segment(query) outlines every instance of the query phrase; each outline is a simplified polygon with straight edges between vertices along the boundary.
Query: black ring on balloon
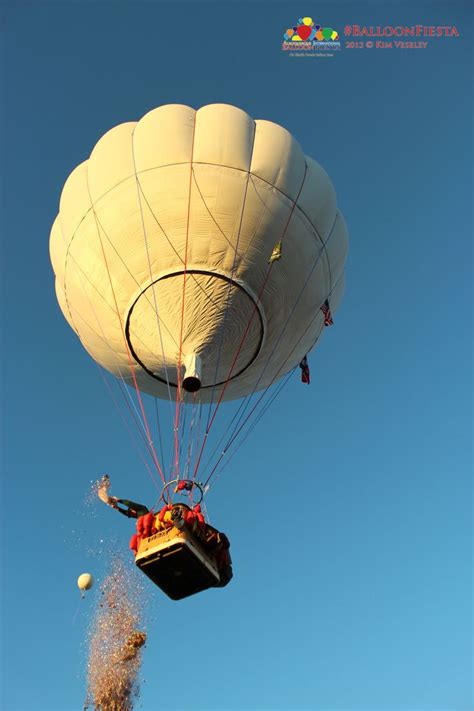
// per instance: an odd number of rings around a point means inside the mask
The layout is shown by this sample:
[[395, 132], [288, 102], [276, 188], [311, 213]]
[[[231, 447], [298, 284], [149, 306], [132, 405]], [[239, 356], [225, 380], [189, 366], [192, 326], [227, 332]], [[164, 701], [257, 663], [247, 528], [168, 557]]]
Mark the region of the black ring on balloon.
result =
[[[215, 277], [223, 280], [231, 284], [241, 290], [252, 302], [260, 320], [260, 338], [254, 353], [248, 362], [240, 371], [233, 375], [227, 380], [207, 385], [202, 385], [200, 390], [218, 387], [227, 383], [241, 375], [244, 371], [248, 369], [256, 359], [260, 352], [262, 345], [265, 332], [263, 318], [257, 303], [250, 293], [240, 284], [228, 276], [211, 271], [195, 269], [186, 270], [186, 274], [198, 274]], [[160, 281], [173, 277], [184, 275], [184, 271], [180, 270], [175, 272], [169, 273], [150, 283], [137, 297], [130, 308], [126, 321], [125, 332], [126, 340], [131, 354], [135, 360], [148, 375], [162, 383], [171, 387], [177, 388], [177, 384], [163, 378], [152, 372], [140, 359], [134, 349], [131, 341], [130, 328], [131, 317], [135, 306], [143, 294], [151, 287]]]

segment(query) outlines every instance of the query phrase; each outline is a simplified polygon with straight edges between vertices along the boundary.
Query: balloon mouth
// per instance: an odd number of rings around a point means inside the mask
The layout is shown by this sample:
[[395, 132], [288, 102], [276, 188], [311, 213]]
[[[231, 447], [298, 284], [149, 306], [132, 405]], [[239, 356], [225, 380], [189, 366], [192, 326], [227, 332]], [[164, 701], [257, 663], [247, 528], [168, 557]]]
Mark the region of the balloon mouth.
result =
[[194, 376], [184, 377], [183, 383], [183, 387], [186, 392], [191, 393], [195, 393], [199, 391], [201, 387], [201, 383], [200, 379]]
[[[230, 317], [231, 297], [240, 296], [239, 310], [247, 316], [240, 320], [241, 328], [232, 336], [236, 345], [245, 342], [246, 348], [242, 350], [239, 358], [234, 364], [235, 350], [229, 355], [228, 362], [223, 358], [221, 345], [216, 360], [220, 367], [218, 372], [215, 361], [216, 355], [212, 353], [210, 362], [205, 348], [199, 343], [193, 343], [192, 353], [186, 353], [187, 345], [183, 344], [182, 375], [181, 385], [186, 393], [200, 393], [199, 397], [206, 402], [210, 401], [214, 388], [224, 386], [229, 382], [237, 379], [254, 364], [262, 349], [266, 328], [266, 321], [261, 303], [245, 283], [237, 281], [230, 276], [215, 271], [193, 268], [188, 268], [186, 273], [191, 277], [189, 281], [190, 287], [194, 285], [193, 278], [198, 286], [199, 292], [205, 294], [212, 284], [223, 284], [225, 297], [221, 312], [223, 325], [228, 326], [237, 320]], [[125, 330], [126, 341], [132, 357], [147, 375], [170, 388], [178, 388], [179, 372], [175, 378], [170, 376], [157, 357], [155, 362], [149, 358], [149, 354], [160, 353], [162, 345], [159, 341], [144, 348], [134, 333], [140, 333], [140, 324], [144, 322], [156, 322], [157, 316], [152, 307], [154, 301], [147, 294], [148, 290], [168, 286], [168, 290], [159, 295], [162, 303], [166, 301], [175, 288], [173, 284], [174, 278], [182, 279], [184, 272], [180, 270], [164, 274], [145, 287], [136, 297], [130, 308], [126, 319]], [[177, 359], [177, 352], [172, 348], [172, 358]], [[207, 300], [202, 307], [203, 311], [208, 308]], [[178, 332], [173, 345], [180, 340]], [[207, 280], [200, 286], [199, 278]], [[206, 368], [202, 369], [202, 361], [206, 362]]]

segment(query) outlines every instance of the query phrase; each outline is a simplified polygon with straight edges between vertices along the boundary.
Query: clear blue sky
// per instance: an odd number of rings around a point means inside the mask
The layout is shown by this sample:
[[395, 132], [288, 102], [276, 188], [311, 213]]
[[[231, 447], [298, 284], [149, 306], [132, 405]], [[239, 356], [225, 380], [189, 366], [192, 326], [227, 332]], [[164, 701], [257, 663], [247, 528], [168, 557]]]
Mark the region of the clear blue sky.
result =
[[[80, 708], [85, 694], [84, 633], [95, 599], [91, 594], [73, 625], [78, 599], [76, 576], [88, 569], [101, 579], [107, 560], [99, 539], [127, 546], [132, 524], [105, 508], [92, 510], [83, 503], [91, 481], [109, 471], [116, 494], [152, 503], [157, 496], [96, 369], [62, 317], [55, 299], [47, 242], [64, 180], [106, 130], [164, 103], [230, 103], [286, 126], [330, 174], [351, 233], [346, 296], [335, 323], [310, 358], [313, 383], [306, 388], [296, 375], [212, 490], [209, 500], [211, 519], [231, 537], [235, 577], [230, 585], [174, 604], [153, 588], [143, 672], [142, 709], [248, 711], [472, 711], [471, 485], [472, 187], [471, 101], [472, 7], [470, 2], [291, 3], [25, 2], [15, 0], [1, 6], [3, 89], [2, 363], [2, 670], [0, 707], [5, 711], [72, 711]], [[427, 50], [343, 50], [334, 58], [290, 58], [279, 50], [283, 31], [304, 13], [342, 32], [345, 24], [457, 25], [461, 38], [430, 41]]]

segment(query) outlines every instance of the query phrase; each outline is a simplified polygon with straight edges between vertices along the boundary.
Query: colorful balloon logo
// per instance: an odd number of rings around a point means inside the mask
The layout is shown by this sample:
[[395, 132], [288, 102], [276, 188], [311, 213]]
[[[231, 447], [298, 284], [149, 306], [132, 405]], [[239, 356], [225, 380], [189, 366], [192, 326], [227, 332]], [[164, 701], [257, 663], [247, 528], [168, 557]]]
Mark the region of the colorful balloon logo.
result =
[[319, 24], [315, 24], [311, 17], [306, 17], [302, 18], [299, 18], [297, 25], [286, 30], [284, 34], [284, 40], [294, 42], [335, 41], [339, 39], [338, 33], [333, 29], [328, 27], [322, 28]]

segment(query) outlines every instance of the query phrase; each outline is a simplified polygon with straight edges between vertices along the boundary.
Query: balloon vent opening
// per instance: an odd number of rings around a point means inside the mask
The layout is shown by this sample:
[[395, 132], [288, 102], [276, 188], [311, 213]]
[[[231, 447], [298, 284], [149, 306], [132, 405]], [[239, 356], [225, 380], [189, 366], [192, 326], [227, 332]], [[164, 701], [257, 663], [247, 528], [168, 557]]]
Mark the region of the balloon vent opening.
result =
[[201, 386], [201, 382], [199, 378], [192, 376], [188, 377], [185, 377], [183, 381], [183, 387], [186, 392], [190, 393], [194, 393], [200, 390]]
[[[183, 314], [183, 272], [172, 272], [165, 274], [143, 289], [130, 308], [126, 322], [126, 337], [131, 356], [145, 373], [138, 371], [141, 389], [158, 397], [168, 397], [170, 387], [178, 388], [198, 397], [201, 402], [213, 402], [215, 390], [231, 380], [235, 380], [254, 363], [261, 350], [265, 333], [263, 308], [244, 284], [233, 282], [230, 277], [203, 270], [187, 270], [190, 278], [186, 286], [186, 300]], [[157, 315], [153, 308], [154, 292], [161, 307], [157, 327]], [[243, 385], [236, 381], [234, 389], [240, 392]], [[231, 399], [232, 383], [225, 399]], [[239, 342], [242, 346], [236, 355], [236, 346]], [[159, 382], [151, 382], [150, 377]]]

